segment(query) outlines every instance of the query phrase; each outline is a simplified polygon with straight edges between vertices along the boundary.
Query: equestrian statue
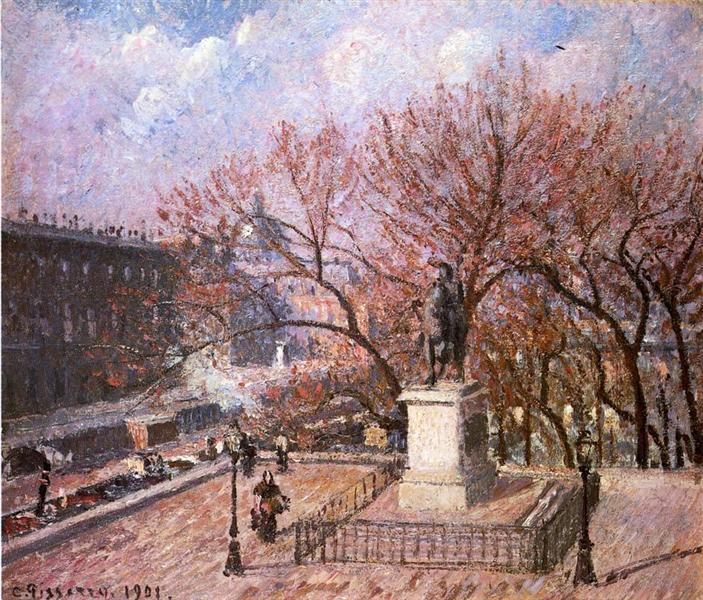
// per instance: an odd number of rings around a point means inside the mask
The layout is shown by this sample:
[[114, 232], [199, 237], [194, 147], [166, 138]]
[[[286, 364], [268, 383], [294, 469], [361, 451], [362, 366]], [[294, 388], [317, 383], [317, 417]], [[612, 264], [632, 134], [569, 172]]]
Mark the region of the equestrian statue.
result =
[[[434, 386], [438, 379], [442, 379], [449, 364], [454, 362], [457, 378], [464, 383], [465, 342], [468, 330], [463, 305], [463, 288], [461, 281], [455, 282], [452, 266], [441, 262], [437, 278], [428, 290], [424, 301], [422, 327], [420, 338], [429, 372], [425, 385]], [[436, 372], [436, 363], [439, 363], [439, 372]]]

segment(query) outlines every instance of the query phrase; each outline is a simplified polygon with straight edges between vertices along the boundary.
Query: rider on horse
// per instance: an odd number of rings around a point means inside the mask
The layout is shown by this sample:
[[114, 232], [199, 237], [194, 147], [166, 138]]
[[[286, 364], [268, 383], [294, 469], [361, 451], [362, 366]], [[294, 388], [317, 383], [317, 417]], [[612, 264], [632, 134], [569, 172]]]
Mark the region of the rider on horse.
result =
[[[465, 342], [467, 331], [463, 308], [463, 290], [460, 282], [454, 282], [452, 267], [446, 263], [440, 263], [438, 276], [429, 291], [424, 304], [421, 340], [430, 373], [425, 383], [432, 386], [442, 377], [449, 362], [454, 362], [458, 377], [462, 382], [464, 378], [463, 364], [465, 353]], [[441, 365], [439, 373], [434, 372], [436, 361]]]

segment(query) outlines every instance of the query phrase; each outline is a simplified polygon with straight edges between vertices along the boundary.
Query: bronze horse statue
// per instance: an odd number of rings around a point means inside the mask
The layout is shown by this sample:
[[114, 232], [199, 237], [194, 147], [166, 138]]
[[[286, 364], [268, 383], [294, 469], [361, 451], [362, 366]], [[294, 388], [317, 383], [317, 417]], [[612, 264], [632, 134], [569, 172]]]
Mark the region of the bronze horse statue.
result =
[[[450, 362], [454, 363], [458, 379], [464, 382], [465, 339], [468, 331], [463, 308], [463, 290], [461, 282], [454, 283], [452, 267], [446, 263], [440, 263], [438, 276], [428, 291], [423, 308], [422, 330], [420, 336], [420, 342], [423, 347], [424, 355], [429, 371], [425, 384], [432, 386], [444, 376], [447, 367]], [[435, 372], [437, 362], [440, 366], [439, 373]]]

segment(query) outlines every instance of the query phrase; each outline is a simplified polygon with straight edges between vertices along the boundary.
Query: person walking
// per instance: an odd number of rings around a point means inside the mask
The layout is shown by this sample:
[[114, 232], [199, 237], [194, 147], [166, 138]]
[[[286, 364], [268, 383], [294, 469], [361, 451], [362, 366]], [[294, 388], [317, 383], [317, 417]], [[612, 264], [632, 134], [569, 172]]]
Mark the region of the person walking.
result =
[[206, 448], [200, 451], [199, 456], [200, 461], [213, 461], [217, 458], [218, 454], [217, 446], [215, 438], [208, 436], [206, 439]]
[[279, 486], [275, 484], [271, 470], [265, 470], [261, 480], [254, 488], [253, 493], [257, 498], [256, 507], [251, 510], [252, 522], [252, 527], [257, 533], [258, 538], [265, 543], [270, 544], [275, 542], [277, 531], [276, 517], [290, 508], [290, 499], [282, 494]]
[[275, 441], [277, 457], [277, 463], [279, 471], [284, 472], [288, 470], [288, 439], [281, 430]]
[[37, 505], [35, 510], [35, 514], [38, 518], [44, 516], [44, 511], [48, 489], [50, 484], [50, 477], [51, 465], [49, 461], [44, 459], [41, 474], [39, 480], [39, 488], [38, 492], [39, 496]]
[[245, 477], [251, 477], [253, 474], [256, 461], [257, 451], [256, 447], [252, 442], [249, 436], [245, 433], [241, 433], [239, 447], [240, 455], [242, 458], [242, 472]]

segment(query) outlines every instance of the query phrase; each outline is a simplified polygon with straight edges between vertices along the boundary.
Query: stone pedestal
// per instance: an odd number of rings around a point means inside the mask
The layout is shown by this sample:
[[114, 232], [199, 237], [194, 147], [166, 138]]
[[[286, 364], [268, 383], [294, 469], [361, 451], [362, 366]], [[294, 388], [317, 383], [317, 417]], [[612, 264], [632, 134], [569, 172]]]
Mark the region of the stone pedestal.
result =
[[441, 382], [434, 387], [418, 386], [409, 388], [401, 394], [399, 401], [406, 403], [408, 415], [408, 467], [399, 486], [399, 503], [401, 508], [448, 511], [463, 510], [481, 498], [495, 484], [495, 465], [488, 460], [488, 433], [487, 398], [481, 387], [475, 382], [464, 384]]

